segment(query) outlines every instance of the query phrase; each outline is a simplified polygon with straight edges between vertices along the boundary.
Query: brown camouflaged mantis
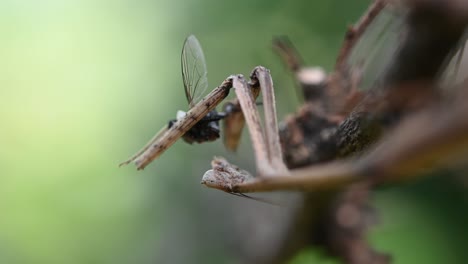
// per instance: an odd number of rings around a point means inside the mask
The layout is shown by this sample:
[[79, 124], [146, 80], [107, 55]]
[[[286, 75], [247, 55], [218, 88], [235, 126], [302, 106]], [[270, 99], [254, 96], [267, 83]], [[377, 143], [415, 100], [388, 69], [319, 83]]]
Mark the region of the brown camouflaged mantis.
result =
[[[384, 97], [369, 104], [378, 111], [382, 106], [395, 104], [391, 107], [397, 107], [405, 100], [410, 104], [417, 104], [425, 100], [427, 104], [418, 111], [410, 114], [367, 151], [364, 155], [307, 167], [290, 171], [279, 169], [272, 169], [275, 164], [285, 164], [281, 162], [271, 162], [270, 157], [281, 153], [281, 149], [270, 148], [274, 146], [270, 141], [266, 143], [260, 132], [260, 124], [251, 106], [242, 108], [245, 117], [252, 116], [251, 121], [247, 123], [253, 143], [256, 159], [257, 170], [256, 177], [232, 171], [231, 175], [216, 175], [216, 170], [210, 170], [204, 175], [202, 183], [210, 187], [236, 193], [275, 191], [285, 190], [306, 191], [326, 190], [346, 187], [351, 183], [373, 177], [371, 181], [380, 182], [391, 182], [422, 175], [421, 172], [449, 166], [447, 157], [460, 157], [468, 147], [468, 125], [466, 116], [468, 112], [467, 105], [461, 102], [468, 100], [468, 79], [458, 85], [445, 100], [427, 92], [433, 84], [425, 83], [394, 84], [393, 89]], [[354, 44], [355, 40], [364, 30], [378, 12], [376, 10], [362, 20], [358, 26], [359, 30], [350, 30], [355, 35], [350, 35], [348, 46], [344, 44], [343, 53], [339, 57], [337, 65], [342, 66], [345, 57], [349, 56], [350, 49]], [[242, 91], [246, 85], [242, 78], [236, 76], [233, 80], [233, 85], [240, 101], [244, 101], [244, 105], [252, 105], [251, 99], [245, 95], [239, 95], [238, 91]], [[460, 60], [465, 44], [465, 39], [461, 39], [462, 47], [456, 64], [460, 66]], [[373, 8], [380, 11], [385, 5], [383, 1], [378, 1]], [[274, 88], [268, 84], [261, 87], [263, 93]], [[270, 117], [265, 116], [266, 125], [277, 122]], [[277, 134], [277, 129], [272, 126], [265, 131]], [[264, 104], [274, 103], [269, 98], [264, 98]], [[413, 91], [413, 95], [405, 91]], [[265, 113], [273, 112], [265, 109]]]

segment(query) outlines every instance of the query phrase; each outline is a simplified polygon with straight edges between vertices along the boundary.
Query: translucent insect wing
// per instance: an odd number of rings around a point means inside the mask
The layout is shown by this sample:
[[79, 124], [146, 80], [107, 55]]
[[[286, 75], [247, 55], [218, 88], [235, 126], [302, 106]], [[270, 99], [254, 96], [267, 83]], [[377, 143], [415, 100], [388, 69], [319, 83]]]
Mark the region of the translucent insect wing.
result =
[[186, 39], [183, 46], [181, 57], [182, 74], [183, 82], [185, 90], [186, 97], [191, 109], [199, 100], [203, 98], [208, 86], [207, 74], [207, 70], [206, 63], [203, 51], [199, 42], [194, 35], [189, 35]]
[[[404, 19], [407, 11], [403, 6], [388, 4], [369, 26], [356, 44], [347, 62], [351, 68], [358, 67], [364, 73], [360, 88], [364, 90], [372, 87], [376, 87], [394, 58], [395, 53], [399, 50], [401, 42], [407, 32], [407, 25]], [[446, 84], [453, 86], [456, 82], [460, 82], [466, 78], [465, 70], [468, 64], [468, 57], [465, 52], [466, 40], [468, 36], [468, 29], [464, 38], [454, 52], [452, 58], [448, 58], [447, 63], [442, 75], [442, 81]]]
[[445, 70], [442, 75], [441, 82], [443, 87], [451, 87], [455, 86], [460, 85], [467, 79], [468, 75], [468, 40], [468, 29], [466, 29], [464, 37], [460, 42], [457, 48], [453, 53], [453, 55], [447, 62], [447, 66]]
[[402, 18], [405, 11], [403, 8], [387, 6], [379, 14], [366, 30], [353, 49], [348, 61], [348, 65], [352, 68], [357, 67], [364, 73], [360, 88], [364, 90], [374, 86], [380, 79], [392, 61], [394, 54], [399, 48], [401, 35], [404, 31], [404, 22]]

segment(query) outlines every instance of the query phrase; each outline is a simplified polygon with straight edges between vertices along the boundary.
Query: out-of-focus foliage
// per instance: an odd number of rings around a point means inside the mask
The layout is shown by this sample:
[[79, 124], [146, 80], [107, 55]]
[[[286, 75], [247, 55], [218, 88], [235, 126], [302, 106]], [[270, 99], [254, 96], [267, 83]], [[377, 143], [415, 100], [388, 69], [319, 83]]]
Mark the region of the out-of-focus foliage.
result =
[[[240, 199], [200, 187], [199, 182], [213, 155], [223, 155], [248, 168], [252, 156], [248, 139], [244, 138], [238, 154], [229, 154], [224, 151], [220, 142], [194, 146], [178, 143], [144, 171], [137, 172], [133, 167], [118, 168], [117, 164], [139, 148], [181, 108], [187, 108], [180, 73], [180, 52], [184, 38], [191, 33], [197, 35], [205, 51], [210, 87], [215, 86], [232, 73], [248, 73], [255, 65], [263, 65], [271, 69], [277, 92], [280, 119], [288, 112], [292, 112], [298, 104], [291, 79], [269, 46], [272, 36], [288, 34], [308, 63], [331, 69], [346, 26], [358, 18], [369, 1], [220, 1], [210, 0], [188, 1], [107, 1], [73, 0], [20, 1], [2, 0], [0, 7], [0, 263], [227, 263], [231, 257], [228, 227], [230, 216], [221, 214], [225, 200]], [[458, 221], [457, 229], [467, 222], [466, 215], [459, 219], [454, 204], [466, 205], [466, 195], [456, 196], [431, 191], [432, 185], [409, 190], [385, 191], [378, 195], [377, 204], [383, 216], [384, 224], [371, 237], [382, 250], [394, 250], [400, 263], [441, 263], [444, 256], [456, 261], [467, 237], [466, 229], [456, 230], [452, 221]], [[322, 259], [315, 253], [305, 253], [292, 262], [299, 263]], [[449, 194], [458, 187], [444, 185]]]

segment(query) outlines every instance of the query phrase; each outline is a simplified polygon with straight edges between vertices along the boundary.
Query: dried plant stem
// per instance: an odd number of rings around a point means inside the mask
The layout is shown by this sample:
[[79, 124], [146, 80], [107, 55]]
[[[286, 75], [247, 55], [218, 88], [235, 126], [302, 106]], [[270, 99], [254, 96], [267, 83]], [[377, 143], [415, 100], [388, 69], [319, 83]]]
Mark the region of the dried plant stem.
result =
[[248, 128], [253, 145], [256, 160], [257, 172], [260, 175], [272, 175], [276, 172], [274, 170], [270, 165], [269, 158], [261, 125], [258, 111], [256, 107], [250, 87], [247, 83], [245, 79], [242, 75], [237, 75], [233, 77], [233, 86], [242, 109]]
[[168, 148], [172, 145], [191, 128], [212, 110], [227, 96], [232, 85], [232, 80], [229, 76], [221, 85], [217, 87], [188, 111], [185, 116], [179, 119], [159, 137], [155, 136], [153, 140], [141, 151], [125, 162], [120, 164], [123, 165], [133, 162], [136, 164], [138, 170], [144, 169], [151, 162], [158, 157]]
[[258, 177], [253, 180], [233, 186], [232, 191], [242, 193], [257, 192], [280, 191], [290, 190], [297, 191], [316, 191], [336, 189], [349, 185], [350, 183], [361, 179], [356, 168], [350, 163], [335, 162], [327, 164], [315, 166], [307, 168], [294, 170], [287, 175], [283, 175], [275, 177], [263, 178]]
[[288, 174], [288, 169], [284, 163], [278, 130], [278, 126], [275, 99], [273, 83], [269, 70], [261, 66], [257, 66], [253, 71], [252, 78], [256, 78], [260, 85], [262, 91], [265, 120], [265, 134], [270, 165], [275, 169], [277, 174]]

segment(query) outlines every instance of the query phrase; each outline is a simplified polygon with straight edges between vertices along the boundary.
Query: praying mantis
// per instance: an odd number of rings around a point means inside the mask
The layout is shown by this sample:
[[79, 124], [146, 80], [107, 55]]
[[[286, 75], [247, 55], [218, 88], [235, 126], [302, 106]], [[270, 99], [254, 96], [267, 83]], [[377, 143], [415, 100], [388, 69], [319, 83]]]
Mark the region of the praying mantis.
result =
[[[410, 114], [374, 145], [362, 156], [343, 159], [299, 169], [289, 170], [284, 160], [279, 133], [272, 77], [266, 68], [259, 66], [252, 71], [250, 83], [241, 75], [231, 75], [207, 95], [196, 103], [188, 98], [193, 98], [185, 85], [186, 94], [189, 101], [190, 109], [187, 113], [181, 115], [170, 125], [165, 126], [144, 148], [121, 165], [134, 162], [138, 169], [143, 169], [172, 145], [178, 138], [183, 137], [194, 127], [204, 121], [211, 122], [227, 118], [228, 114], [216, 115], [210, 119], [209, 113], [226, 98], [230, 90], [234, 87], [238, 112], [244, 118], [252, 140], [256, 166], [256, 177], [244, 171], [237, 173], [236, 166], [221, 158], [215, 158], [212, 169], [206, 172], [202, 179], [203, 185], [230, 193], [241, 193], [283, 190], [312, 191], [319, 189], [338, 188], [343, 187], [351, 183], [367, 179], [377, 172], [381, 175], [380, 180], [387, 181], [391, 175], [405, 176], [418, 174], [422, 169], [421, 164], [431, 164], [429, 168], [437, 168], [443, 155], [461, 153], [466, 147], [468, 125], [463, 115], [467, 110], [463, 104], [446, 105], [444, 101], [433, 100], [418, 113]], [[369, 12], [372, 16], [364, 16], [351, 36], [362, 34], [378, 12]], [[349, 56], [349, 50], [357, 43], [350, 38], [344, 45], [337, 62], [339, 66]], [[262, 127], [255, 99], [260, 91], [262, 93], [265, 121]], [[396, 99], [391, 95], [381, 97], [374, 106], [378, 107]], [[196, 72], [199, 78], [195, 83], [205, 83], [203, 70], [201, 71], [186, 68], [183, 72]], [[421, 127], [433, 127], [425, 131], [423, 136], [411, 132], [416, 124]], [[467, 98], [466, 88], [461, 88], [454, 92], [460, 98]], [[377, 1], [374, 5], [375, 11], [380, 11], [385, 5], [384, 1]], [[229, 169], [230, 173], [220, 173], [219, 164]], [[413, 146], [424, 146], [425, 154]], [[444, 111], [435, 111], [442, 105], [446, 107]], [[442, 123], [434, 127], [434, 118]], [[336, 122], [339, 127], [342, 123], [345, 117]], [[243, 123], [235, 134], [239, 135], [238, 131], [242, 129]], [[449, 135], [457, 140], [448, 140]], [[185, 42], [190, 42], [190, 36]], [[461, 86], [467, 86], [465, 81]], [[441, 147], [446, 152], [441, 152]]]

